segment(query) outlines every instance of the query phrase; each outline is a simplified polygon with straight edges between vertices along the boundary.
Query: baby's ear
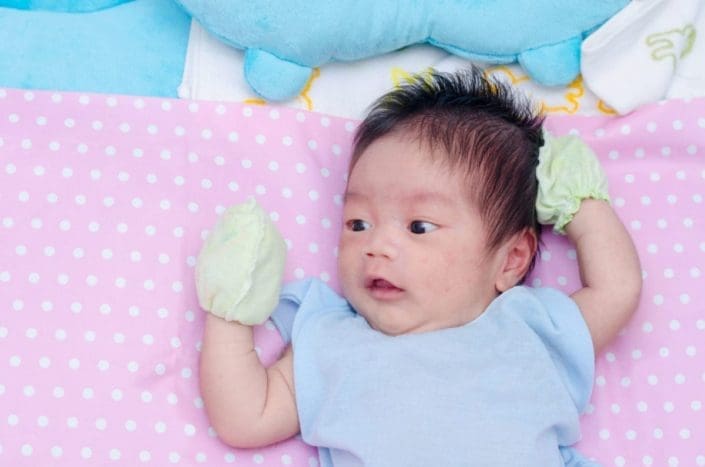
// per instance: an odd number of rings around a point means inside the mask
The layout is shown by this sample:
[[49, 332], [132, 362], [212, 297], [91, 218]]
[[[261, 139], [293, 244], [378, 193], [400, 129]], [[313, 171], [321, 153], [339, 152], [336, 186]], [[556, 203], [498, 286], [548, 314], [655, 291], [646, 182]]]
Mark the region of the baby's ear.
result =
[[502, 266], [498, 272], [495, 284], [497, 291], [501, 293], [518, 284], [527, 273], [534, 257], [537, 247], [537, 238], [535, 233], [529, 229], [526, 229], [521, 232], [516, 234], [501, 248], [502, 260]]

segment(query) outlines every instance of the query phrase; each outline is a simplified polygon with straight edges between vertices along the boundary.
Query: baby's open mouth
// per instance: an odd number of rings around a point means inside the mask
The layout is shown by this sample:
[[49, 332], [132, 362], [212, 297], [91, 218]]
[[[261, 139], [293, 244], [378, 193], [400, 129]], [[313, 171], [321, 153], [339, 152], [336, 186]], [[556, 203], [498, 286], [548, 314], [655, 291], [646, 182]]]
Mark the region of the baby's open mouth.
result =
[[400, 288], [394, 284], [384, 279], [380, 278], [369, 278], [365, 284], [366, 288], [374, 292], [388, 293], [399, 292], [404, 290]]

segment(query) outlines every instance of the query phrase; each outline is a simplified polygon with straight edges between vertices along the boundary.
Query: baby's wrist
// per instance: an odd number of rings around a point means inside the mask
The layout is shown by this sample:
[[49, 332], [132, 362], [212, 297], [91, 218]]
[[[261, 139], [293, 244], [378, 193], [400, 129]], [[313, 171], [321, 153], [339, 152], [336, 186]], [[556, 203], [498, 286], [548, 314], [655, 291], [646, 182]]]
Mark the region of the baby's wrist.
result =
[[571, 220], [563, 227], [568, 238], [576, 244], [582, 236], [594, 229], [600, 229], [600, 219], [604, 214], [606, 209], [611, 210], [608, 200], [590, 198], [586, 198], [581, 201], [577, 210], [571, 218]]

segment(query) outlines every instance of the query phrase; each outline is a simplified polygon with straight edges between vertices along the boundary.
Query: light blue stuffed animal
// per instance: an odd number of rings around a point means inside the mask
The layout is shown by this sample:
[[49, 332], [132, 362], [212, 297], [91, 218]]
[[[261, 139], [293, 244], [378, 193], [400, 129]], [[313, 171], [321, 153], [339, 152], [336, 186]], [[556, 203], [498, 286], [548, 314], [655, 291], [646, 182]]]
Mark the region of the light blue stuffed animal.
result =
[[518, 62], [535, 81], [547, 85], [566, 85], [577, 77], [580, 71], [580, 46], [584, 37], [625, 6], [629, 0], [315, 0], [175, 0], [207, 29], [229, 45], [245, 50], [245, 79], [258, 94], [270, 100], [285, 100], [296, 96], [306, 84], [314, 68], [331, 61], [357, 60], [393, 51], [413, 44], [428, 43], [465, 58], [494, 64]]
[[12, 8], [26, 10], [42, 10], [58, 12], [75, 13], [87, 13], [112, 7], [133, 0], [0, 0], [0, 7]]

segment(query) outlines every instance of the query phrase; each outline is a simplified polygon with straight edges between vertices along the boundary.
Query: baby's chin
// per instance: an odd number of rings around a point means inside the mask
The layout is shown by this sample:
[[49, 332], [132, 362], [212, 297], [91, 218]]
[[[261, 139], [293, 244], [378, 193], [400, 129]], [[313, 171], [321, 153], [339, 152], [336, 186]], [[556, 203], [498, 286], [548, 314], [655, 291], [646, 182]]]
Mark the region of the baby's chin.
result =
[[364, 313], [357, 312], [363, 316], [371, 328], [390, 337], [394, 337], [411, 334], [415, 334], [433, 331], [445, 328], [443, 323], [426, 322], [422, 323], [413, 322], [409, 320], [389, 319], [381, 319], [377, 317], [368, 316]]

